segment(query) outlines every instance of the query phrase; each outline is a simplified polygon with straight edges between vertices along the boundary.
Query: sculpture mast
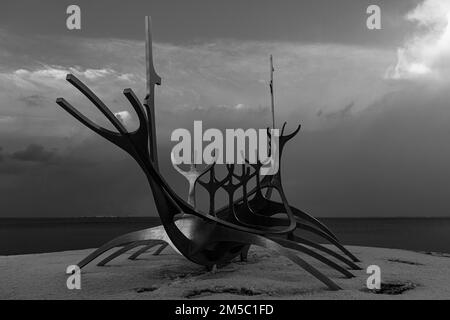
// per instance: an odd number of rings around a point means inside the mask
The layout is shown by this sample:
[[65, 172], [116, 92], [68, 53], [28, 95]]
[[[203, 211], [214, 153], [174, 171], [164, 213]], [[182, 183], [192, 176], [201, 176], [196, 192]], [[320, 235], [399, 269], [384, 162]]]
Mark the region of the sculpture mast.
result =
[[147, 109], [148, 117], [148, 124], [150, 129], [150, 155], [155, 167], [155, 169], [159, 170], [158, 162], [157, 145], [156, 133], [155, 112], [154, 100], [155, 92], [155, 85], [161, 85], [161, 78], [156, 72], [154, 68], [153, 61], [152, 44], [151, 23], [151, 19], [150, 15], [145, 17], [146, 41], [146, 93], [145, 104]]
[[270, 55], [270, 84], [271, 102], [272, 121], [272, 129], [275, 129], [275, 120], [274, 103], [274, 97], [273, 78], [273, 74], [274, 70], [273, 63], [273, 57], [274, 56]]
[[[274, 56], [270, 55], [270, 85], [271, 103], [272, 123], [272, 129], [275, 129], [275, 121], [274, 102], [274, 95], [273, 76], [274, 71], [273, 62], [273, 57]], [[272, 188], [268, 188], [266, 192], [266, 198], [270, 199], [272, 194]]]

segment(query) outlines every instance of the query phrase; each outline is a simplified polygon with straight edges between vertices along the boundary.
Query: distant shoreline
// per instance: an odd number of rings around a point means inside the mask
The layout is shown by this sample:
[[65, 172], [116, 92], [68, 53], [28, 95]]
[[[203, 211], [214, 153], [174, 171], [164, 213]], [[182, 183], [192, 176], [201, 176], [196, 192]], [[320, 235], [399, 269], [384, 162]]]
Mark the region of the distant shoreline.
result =
[[[78, 250], [97, 247], [114, 238], [126, 233], [153, 227], [161, 224], [160, 217], [90, 217], [48, 218], [0, 218], [0, 255], [11, 255]], [[427, 251], [450, 253], [450, 218], [319, 218], [336, 234], [343, 244], [362, 246], [392, 248], [419, 251]], [[325, 241], [307, 232], [301, 236], [307, 237], [319, 242]]]

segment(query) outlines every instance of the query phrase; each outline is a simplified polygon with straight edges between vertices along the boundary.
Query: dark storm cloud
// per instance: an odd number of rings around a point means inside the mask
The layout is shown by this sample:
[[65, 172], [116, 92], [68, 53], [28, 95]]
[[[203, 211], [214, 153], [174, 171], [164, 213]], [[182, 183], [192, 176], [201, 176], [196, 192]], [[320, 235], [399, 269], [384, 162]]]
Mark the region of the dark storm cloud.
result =
[[283, 171], [288, 195], [296, 205], [322, 216], [387, 216], [447, 216], [450, 209], [447, 192], [450, 188], [450, 148], [448, 143], [450, 110], [448, 101], [450, 96], [445, 90], [438, 92], [421, 87], [417, 87], [389, 95], [368, 109], [326, 130], [311, 132], [301, 132], [298, 137], [287, 145], [284, 156]]
[[29, 144], [25, 149], [17, 151], [12, 153], [10, 157], [15, 160], [22, 161], [31, 162], [48, 163], [53, 161], [57, 158], [55, 150], [46, 150], [43, 145], [33, 144]]
[[[51, 216], [56, 217], [83, 216], [102, 216], [155, 215], [155, 211], [152, 207], [151, 193], [144, 177], [138, 166], [122, 152], [100, 139], [91, 139], [89, 143], [73, 148], [74, 155], [65, 155], [57, 165], [45, 165], [41, 163], [36, 165], [26, 162], [10, 161], [0, 167], [0, 191], [2, 202], [2, 207], [8, 210], [2, 210], [2, 216], [18, 217], [29, 216]], [[78, 154], [83, 155], [80, 162]], [[31, 201], [22, 201], [26, 199]]]
[[4, 148], [0, 147], [0, 162], [2, 162], [4, 160], [3, 149]]

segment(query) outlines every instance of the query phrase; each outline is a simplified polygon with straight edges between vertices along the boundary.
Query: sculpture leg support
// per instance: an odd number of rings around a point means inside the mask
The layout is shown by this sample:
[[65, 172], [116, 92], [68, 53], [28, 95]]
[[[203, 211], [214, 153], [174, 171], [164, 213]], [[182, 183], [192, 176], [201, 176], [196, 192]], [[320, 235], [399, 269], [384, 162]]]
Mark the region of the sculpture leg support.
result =
[[286, 248], [292, 249], [306, 254], [329, 266], [342, 274], [348, 278], [353, 278], [354, 276], [353, 274], [344, 268], [332, 261], [312, 250], [292, 241], [280, 238], [270, 238], [274, 241]]
[[335, 246], [351, 259], [355, 262], [360, 262], [360, 260], [356, 257], [348, 250], [341, 244], [336, 240], [327, 234], [323, 232], [322, 231], [303, 223], [297, 222], [297, 228], [300, 229], [313, 233], [325, 239]]
[[[141, 255], [149, 250], [155, 246], [159, 245], [157, 244], [150, 244], [143, 247], [132, 254], [128, 259], [131, 260], [135, 260]], [[155, 256], [160, 254], [168, 245], [168, 244], [164, 242], [164, 243], [160, 245], [160, 247], [152, 254], [155, 255]]]
[[151, 228], [129, 233], [118, 237], [110, 241], [94, 251], [76, 265], [81, 269], [93, 260], [105, 252], [115, 247], [127, 245], [133, 243], [137, 241], [148, 240], [161, 240], [166, 241], [167, 237], [166, 233], [162, 225], [157, 227]]
[[156, 256], [160, 254], [168, 245], [169, 247], [169, 244], [167, 243], [165, 243], [161, 245], [152, 255]]
[[250, 245], [246, 246], [242, 249], [242, 250], [240, 254], [240, 258], [242, 262], [247, 262], [248, 258], [248, 254], [250, 247]]
[[265, 237], [258, 235], [240, 232], [238, 231], [232, 230], [228, 229], [221, 229], [225, 232], [217, 233], [215, 236], [215, 240], [222, 241], [226, 241], [233, 238], [233, 241], [238, 242], [245, 244], [251, 245], [251, 244], [263, 247], [269, 250], [273, 251], [286, 257], [312, 275], [317, 279], [323, 283], [331, 290], [335, 291], [341, 289], [339, 286], [318, 270], [289, 250], [280, 245], [274, 241]]
[[97, 264], [99, 266], [103, 266], [105, 265], [112, 260], [130, 250], [136, 247], [144, 245], [155, 246], [159, 244], [161, 244], [166, 243], [160, 240], [147, 240], [143, 241], [138, 241], [127, 245], [123, 247], [107, 257]]
[[293, 235], [288, 239], [295, 242], [304, 244], [308, 246], [319, 250], [339, 260], [347, 265], [353, 270], [362, 270], [361, 268], [352, 261], [344, 257], [332, 250], [322, 245], [309, 240], [304, 238]]

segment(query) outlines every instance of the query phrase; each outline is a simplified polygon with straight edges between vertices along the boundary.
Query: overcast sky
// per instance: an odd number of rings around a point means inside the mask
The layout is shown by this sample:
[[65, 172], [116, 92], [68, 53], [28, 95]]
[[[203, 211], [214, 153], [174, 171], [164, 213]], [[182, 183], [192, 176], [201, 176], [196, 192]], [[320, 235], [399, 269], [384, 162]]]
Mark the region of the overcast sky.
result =
[[[270, 123], [268, 56], [274, 54], [277, 122], [288, 121], [288, 131], [301, 122], [303, 131], [286, 146], [283, 162], [283, 177], [286, 192], [292, 204], [317, 216], [335, 217], [450, 216], [450, 61], [450, 2], [446, 0], [388, 0], [218, 1], [77, 1], [82, 13], [82, 30], [66, 30], [66, 9], [73, 1], [2, 1], [0, 15], [0, 217], [55, 216], [146, 216], [155, 214], [150, 191], [141, 170], [125, 153], [85, 128], [56, 105], [55, 98], [62, 96], [99, 124], [107, 124], [99, 112], [64, 79], [67, 73], [72, 72], [92, 88], [114, 112], [120, 112], [130, 130], [136, 126], [136, 119], [122, 94], [123, 89], [130, 87], [143, 98], [145, 94], [144, 15], [152, 15], [155, 66], [164, 83], [156, 92], [157, 132], [163, 173], [182, 196], [186, 196], [187, 186], [169, 164], [170, 134], [176, 128], [192, 129], [193, 120], [204, 120], [204, 127], [231, 128], [263, 128]], [[366, 9], [371, 3], [381, 6], [382, 30], [368, 30]]]

